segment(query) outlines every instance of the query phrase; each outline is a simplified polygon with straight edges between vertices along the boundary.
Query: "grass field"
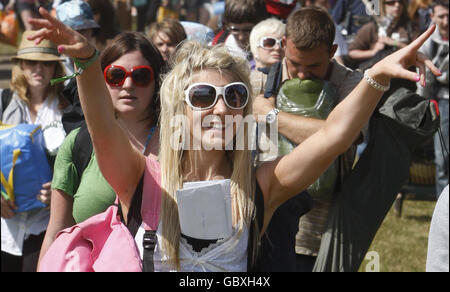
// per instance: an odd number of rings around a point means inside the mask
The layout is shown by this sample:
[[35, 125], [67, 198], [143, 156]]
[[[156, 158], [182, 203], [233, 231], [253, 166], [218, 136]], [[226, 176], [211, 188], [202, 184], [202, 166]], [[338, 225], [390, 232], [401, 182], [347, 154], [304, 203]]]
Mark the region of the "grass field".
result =
[[[392, 207], [389, 212], [373, 241], [369, 251], [373, 251], [377, 253], [379, 257], [379, 272], [425, 272], [429, 227], [436, 202], [424, 201], [405, 200], [403, 204], [403, 213], [401, 218], [397, 218]], [[360, 268], [362, 272], [366, 271], [366, 267], [371, 268], [373, 257], [369, 257], [362, 264]]]

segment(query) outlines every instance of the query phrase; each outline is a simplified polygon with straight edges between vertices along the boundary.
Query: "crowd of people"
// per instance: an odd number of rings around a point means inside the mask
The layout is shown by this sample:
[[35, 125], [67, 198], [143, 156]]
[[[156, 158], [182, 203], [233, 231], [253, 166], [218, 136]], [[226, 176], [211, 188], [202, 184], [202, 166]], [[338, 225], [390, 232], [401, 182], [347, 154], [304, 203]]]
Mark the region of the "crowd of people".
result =
[[[52, 180], [43, 182], [41, 188], [28, 195], [48, 206], [18, 213], [16, 204], [8, 194], [2, 161], [1, 231], [2, 239], [2, 271], [28, 271], [45, 270], [53, 260], [46, 255], [55, 245], [61, 231], [83, 223], [117, 205], [122, 223], [130, 229], [144, 267], [148, 267], [148, 218], [156, 215], [159, 223], [154, 231], [154, 244], [150, 262], [154, 271], [314, 271], [335, 198], [354, 169], [357, 153], [371, 139], [370, 120], [380, 101], [404, 87], [423, 98], [436, 100], [441, 128], [435, 135], [436, 194], [441, 212], [435, 212], [430, 242], [428, 270], [448, 270], [448, 168], [449, 0], [381, 0], [377, 5], [365, 0], [227, 0], [223, 1], [115, 0], [59, 0], [51, 1], [1, 0], [2, 10], [15, 10], [24, 31], [14, 57], [10, 88], [0, 90], [0, 124], [42, 124], [47, 159], [54, 175]], [[189, 198], [198, 200], [204, 192], [215, 192], [216, 184], [225, 199], [203, 209], [183, 200], [186, 192], [194, 190]], [[158, 205], [147, 199], [149, 195], [158, 197]], [[192, 228], [197, 216], [202, 223]]]

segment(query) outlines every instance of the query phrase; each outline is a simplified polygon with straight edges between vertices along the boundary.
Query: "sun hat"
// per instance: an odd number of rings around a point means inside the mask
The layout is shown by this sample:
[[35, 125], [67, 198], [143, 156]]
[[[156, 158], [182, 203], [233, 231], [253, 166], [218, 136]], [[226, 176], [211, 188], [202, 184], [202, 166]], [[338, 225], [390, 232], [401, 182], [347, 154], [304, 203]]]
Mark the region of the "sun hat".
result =
[[80, 0], [70, 0], [72, 1], [67, 1], [61, 4], [56, 7], [56, 14], [58, 19], [68, 26], [75, 30], [94, 29], [99, 29], [100, 27], [95, 21], [93, 17], [93, 13], [91, 7], [87, 2]]
[[12, 60], [20, 60], [47, 61], [60, 61], [65, 60], [58, 54], [57, 48], [55, 44], [49, 40], [44, 39], [40, 43], [36, 45], [33, 40], [32, 42], [26, 38], [36, 32], [29, 30], [23, 32], [22, 38], [16, 55], [12, 57]]

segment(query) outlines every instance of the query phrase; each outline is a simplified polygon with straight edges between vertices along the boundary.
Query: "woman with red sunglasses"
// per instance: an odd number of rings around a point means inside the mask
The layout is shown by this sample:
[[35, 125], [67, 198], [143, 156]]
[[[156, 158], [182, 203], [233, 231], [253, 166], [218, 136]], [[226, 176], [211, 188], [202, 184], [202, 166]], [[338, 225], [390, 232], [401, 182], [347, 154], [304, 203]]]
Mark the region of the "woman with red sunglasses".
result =
[[[163, 64], [162, 58], [156, 48], [141, 34], [131, 32], [120, 34], [105, 48], [101, 57], [104, 78], [101, 82], [106, 84], [112, 103], [112, 110], [116, 122], [125, 133], [124, 141], [144, 155], [154, 157], [158, 154], [159, 136], [157, 126], [160, 111], [159, 92], [159, 78]], [[78, 174], [74, 165], [73, 150], [75, 142], [80, 131], [87, 131], [83, 128], [74, 130], [69, 134], [56, 158], [54, 179], [52, 183], [52, 194], [51, 217], [41, 251], [41, 258], [49, 247], [60, 230], [67, 228], [107, 209], [115, 200], [115, 192], [102, 175], [94, 153], [82, 174]], [[93, 152], [104, 151], [97, 148]], [[103, 130], [108, 132], [108, 127]], [[109, 106], [109, 102], [103, 106]], [[103, 111], [99, 107], [98, 112]]]
[[[249, 252], [250, 245], [255, 252], [258, 240], [264, 233], [273, 213], [281, 204], [307, 187], [342, 153], [351, 145], [371, 115], [382, 95], [388, 89], [391, 78], [403, 78], [419, 82], [424, 87], [425, 67], [429, 67], [435, 75], [439, 75], [437, 68], [416, 51], [432, 33], [435, 27], [431, 27], [410, 45], [387, 57], [372, 67], [358, 85], [330, 114], [323, 128], [295, 148], [290, 154], [253, 169], [251, 149], [193, 149], [184, 143], [180, 149], [172, 146], [187, 135], [194, 139], [196, 135], [208, 142], [220, 147], [227, 142], [220, 133], [227, 132], [227, 114], [233, 118], [240, 115], [246, 117], [252, 113], [251, 90], [248, 64], [241, 58], [231, 56], [222, 46], [206, 47], [194, 42], [186, 42], [177, 54], [172, 71], [167, 75], [161, 87], [161, 143], [159, 159], [161, 179], [160, 189], [153, 190], [161, 193], [160, 221], [153, 258], [155, 271], [247, 271], [254, 254]], [[91, 60], [96, 50], [84, 38], [54, 18], [44, 9], [39, 9], [44, 20], [34, 19], [32, 23], [42, 28], [29, 39], [38, 42], [47, 37], [59, 45], [59, 49], [74, 58], [84, 59], [84, 70], [77, 78], [81, 100], [100, 168], [119, 198], [124, 218], [129, 214], [135, 191], [141, 179], [154, 179], [153, 175], [144, 176], [149, 159], [130, 143], [127, 133], [115, 117], [108, 87], [103, 86], [100, 63]], [[229, 180], [229, 200], [225, 207], [231, 212], [225, 223], [233, 229], [228, 237], [212, 239], [185, 236], [180, 232], [186, 222], [180, 216], [177, 193], [186, 183], [199, 181], [203, 184], [215, 179]], [[200, 133], [194, 133], [185, 127], [177, 128], [172, 119], [180, 116], [185, 118], [190, 126], [200, 121]], [[420, 68], [420, 74], [406, 70], [413, 64]], [[197, 228], [203, 228], [215, 220], [201, 222]], [[142, 246], [143, 237], [135, 236], [138, 246]], [[255, 217], [259, 217], [260, 229], [255, 222]], [[147, 205], [142, 210], [159, 207]], [[197, 217], [196, 211], [192, 210], [190, 215]], [[230, 127], [233, 133], [238, 129]], [[250, 134], [244, 130], [244, 137]]]

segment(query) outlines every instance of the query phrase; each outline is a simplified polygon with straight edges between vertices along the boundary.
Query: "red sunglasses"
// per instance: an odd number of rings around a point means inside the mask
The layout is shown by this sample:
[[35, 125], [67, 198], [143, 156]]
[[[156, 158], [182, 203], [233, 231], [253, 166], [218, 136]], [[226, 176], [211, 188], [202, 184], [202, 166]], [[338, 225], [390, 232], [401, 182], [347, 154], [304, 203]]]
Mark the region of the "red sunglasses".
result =
[[112, 86], [122, 86], [124, 83], [127, 77], [131, 77], [134, 85], [136, 86], [143, 87], [148, 86], [154, 79], [154, 74], [153, 69], [149, 66], [136, 66], [131, 69], [131, 71], [127, 71], [124, 67], [116, 65], [108, 65], [104, 70], [104, 78], [107, 83]]

